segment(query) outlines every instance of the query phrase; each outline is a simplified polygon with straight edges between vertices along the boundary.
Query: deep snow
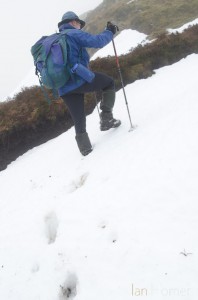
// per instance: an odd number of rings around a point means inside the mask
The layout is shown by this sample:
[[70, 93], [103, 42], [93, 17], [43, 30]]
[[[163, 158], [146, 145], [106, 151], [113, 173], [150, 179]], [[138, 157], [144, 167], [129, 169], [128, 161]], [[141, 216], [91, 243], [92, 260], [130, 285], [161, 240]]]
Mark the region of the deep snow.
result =
[[14, 162], [4, 171], [0, 175], [0, 299], [9, 300], [59, 300], [63, 299], [88, 300], [112, 299], [117, 300], [129, 300], [137, 297], [154, 300], [169, 299], [197, 300], [198, 250], [197, 229], [198, 225], [197, 210], [198, 188], [197, 184], [198, 170], [198, 141], [197, 136], [198, 120], [197, 116], [198, 106], [197, 96], [198, 92], [197, 77], [198, 55], [193, 54], [173, 65], [157, 70], [155, 75], [145, 80], [140, 80], [126, 87], [127, 95], [133, 123], [137, 125], [137, 129], [129, 133], [129, 122], [122, 90], [118, 91], [114, 114], [122, 120], [122, 127], [106, 132], [100, 132], [97, 109], [87, 119], [87, 129], [95, 149], [88, 157], [81, 157], [76, 146], [73, 129], [46, 143], [29, 151]]
[[[140, 298], [152, 300], [175, 299], [193, 300], [197, 299], [198, 260], [197, 256], [198, 244], [197, 234], [198, 190], [197, 184], [198, 170], [198, 141], [197, 136], [198, 120], [197, 116], [198, 106], [197, 96], [198, 92], [197, 77], [198, 55], [193, 54], [173, 65], [159, 69], [154, 76], [145, 80], [140, 80], [126, 87], [126, 92], [133, 123], [138, 127], [132, 132], [128, 132], [130, 126], [122, 90], [118, 91], [114, 114], [122, 120], [122, 127], [106, 132], [99, 132], [99, 118], [96, 110], [87, 119], [87, 129], [95, 149], [88, 157], [81, 157], [75, 143], [73, 129], [46, 143], [29, 151], [14, 162], [0, 175], [0, 300], [62, 300], [66, 299], [85, 300], [99, 300], [103, 299], [126, 300]], [[126, 53], [131, 47], [131, 39], [123, 39], [120, 34], [121, 43], [115, 40], [118, 49]], [[27, 82], [31, 83], [32, 78], [30, 74]], [[106, 56], [111, 51], [106, 48]]]

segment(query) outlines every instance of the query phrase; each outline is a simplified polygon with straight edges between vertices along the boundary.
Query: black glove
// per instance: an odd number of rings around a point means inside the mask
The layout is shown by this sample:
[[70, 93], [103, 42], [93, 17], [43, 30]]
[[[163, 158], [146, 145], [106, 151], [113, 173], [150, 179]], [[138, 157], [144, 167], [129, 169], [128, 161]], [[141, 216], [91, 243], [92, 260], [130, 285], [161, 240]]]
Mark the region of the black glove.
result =
[[107, 24], [106, 30], [108, 30], [112, 32], [114, 35], [118, 30], [119, 32], [119, 29], [117, 25], [115, 25], [112, 23], [108, 21]]

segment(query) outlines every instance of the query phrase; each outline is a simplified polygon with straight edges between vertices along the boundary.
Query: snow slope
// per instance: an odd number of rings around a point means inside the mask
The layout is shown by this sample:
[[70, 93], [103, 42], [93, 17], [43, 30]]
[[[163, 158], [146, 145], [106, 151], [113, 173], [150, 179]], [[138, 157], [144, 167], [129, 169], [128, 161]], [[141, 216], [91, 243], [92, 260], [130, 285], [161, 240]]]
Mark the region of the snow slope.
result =
[[96, 110], [87, 119], [87, 128], [95, 150], [88, 157], [81, 157], [75, 143], [73, 129], [46, 143], [28, 152], [19, 158], [0, 174], [0, 300], [62, 300], [66, 299], [85, 300], [130, 300], [138, 297], [151, 300], [174, 299], [197, 300], [198, 252], [198, 202], [198, 187], [197, 183], [198, 171], [198, 133], [197, 102], [198, 55], [194, 54], [173, 65], [157, 70], [155, 75], [148, 79], [137, 81], [125, 88], [133, 121], [137, 128], [129, 133], [129, 122], [122, 90], [118, 91], [114, 114], [122, 120], [122, 127], [106, 132], [99, 132], [98, 116]]
[[20, 83], [16, 89], [8, 96], [11, 98], [13, 98], [16, 94], [20, 92], [22, 88], [29, 87], [35, 85], [39, 85], [39, 81], [37, 76], [35, 74], [35, 67], [33, 67], [26, 76]]
[[[127, 54], [131, 49], [137, 47], [138, 44], [144, 44], [149, 41], [146, 41], [147, 35], [146, 35], [135, 30], [129, 29], [128, 29], [121, 31], [115, 38], [115, 43], [117, 55]], [[92, 56], [91, 60], [95, 60], [98, 57], [105, 57], [109, 55], [113, 56], [114, 54], [114, 50], [112, 44], [113, 43], [110, 43], [103, 48], [99, 50]]]

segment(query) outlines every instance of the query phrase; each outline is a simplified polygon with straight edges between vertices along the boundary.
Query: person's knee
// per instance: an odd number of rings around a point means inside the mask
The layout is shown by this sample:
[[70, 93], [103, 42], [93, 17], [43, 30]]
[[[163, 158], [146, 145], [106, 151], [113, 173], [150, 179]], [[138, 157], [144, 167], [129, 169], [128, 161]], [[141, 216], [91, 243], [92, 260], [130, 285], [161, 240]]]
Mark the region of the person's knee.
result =
[[109, 81], [108, 86], [106, 86], [103, 90], [103, 91], [114, 90], [115, 90], [115, 82], [113, 78], [111, 77], [109, 77]]

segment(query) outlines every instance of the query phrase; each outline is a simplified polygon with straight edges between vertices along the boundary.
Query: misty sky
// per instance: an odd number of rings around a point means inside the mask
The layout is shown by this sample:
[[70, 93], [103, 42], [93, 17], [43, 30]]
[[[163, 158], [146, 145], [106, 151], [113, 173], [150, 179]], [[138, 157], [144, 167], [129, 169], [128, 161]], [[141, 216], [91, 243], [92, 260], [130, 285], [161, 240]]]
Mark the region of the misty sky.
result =
[[[1, 36], [0, 58], [1, 62], [0, 75], [0, 101], [4, 100], [9, 94], [13, 92], [24, 78], [29, 72], [33, 66], [33, 60], [30, 51], [31, 46], [43, 35], [53, 34], [57, 29], [57, 24], [61, 19], [63, 14], [67, 11], [71, 10], [79, 14], [81, 14], [89, 10], [94, 8], [102, 2], [102, 0], [94, 0], [72, 1], [61, 0], [57, 1], [41, 0], [1, 0], [0, 18]], [[105, 19], [104, 21], [104, 27], [105, 25]]]

